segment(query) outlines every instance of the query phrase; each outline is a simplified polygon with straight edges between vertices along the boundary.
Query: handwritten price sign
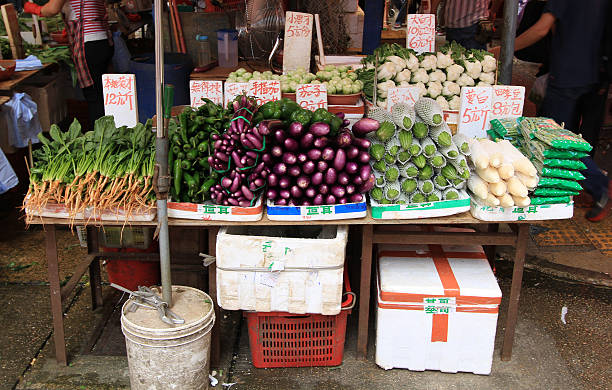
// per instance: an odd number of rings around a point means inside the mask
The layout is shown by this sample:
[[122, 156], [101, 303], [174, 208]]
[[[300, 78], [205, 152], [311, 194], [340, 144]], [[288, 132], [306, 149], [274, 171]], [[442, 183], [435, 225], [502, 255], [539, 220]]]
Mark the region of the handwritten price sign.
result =
[[398, 103], [405, 103], [413, 107], [415, 103], [420, 97], [419, 90], [417, 87], [401, 87], [397, 88], [388, 88], [387, 107], [388, 111], [391, 111], [392, 106]]
[[460, 98], [461, 99], [460, 106], [459, 115], [458, 132], [464, 134], [469, 137], [486, 137], [486, 130], [490, 128], [490, 114], [492, 106], [493, 92], [492, 87], [462, 87]]
[[105, 114], [114, 116], [116, 126], [123, 126], [134, 127], [138, 122], [138, 110], [136, 96], [135, 74], [104, 74], [102, 77]]
[[248, 82], [248, 87], [247, 92], [248, 96], [255, 96], [258, 105], [262, 105], [270, 101], [275, 101], [280, 100], [281, 96], [280, 80], [252, 80]]
[[249, 84], [245, 82], [243, 83], [238, 83], [226, 82], [224, 85], [224, 107], [228, 107], [229, 102], [234, 101], [235, 97], [249, 90]]
[[406, 47], [414, 50], [418, 53], [429, 52], [435, 52], [435, 14], [407, 14]]
[[202, 80], [190, 80], [190, 97], [191, 107], [196, 108], [205, 104], [202, 98], [207, 98], [218, 104], [223, 104], [223, 90], [222, 81]]
[[311, 14], [287, 11], [286, 14], [284, 41], [283, 74], [299, 68], [309, 69], [310, 65], [310, 60], [313, 22], [314, 16]]
[[296, 101], [302, 108], [314, 111], [319, 108], [327, 109], [327, 95], [326, 86], [322, 84], [300, 84], [296, 89]]
[[519, 86], [497, 85], [493, 86], [492, 109], [490, 119], [511, 118], [516, 118], [522, 116], [524, 104], [525, 91], [525, 87]]

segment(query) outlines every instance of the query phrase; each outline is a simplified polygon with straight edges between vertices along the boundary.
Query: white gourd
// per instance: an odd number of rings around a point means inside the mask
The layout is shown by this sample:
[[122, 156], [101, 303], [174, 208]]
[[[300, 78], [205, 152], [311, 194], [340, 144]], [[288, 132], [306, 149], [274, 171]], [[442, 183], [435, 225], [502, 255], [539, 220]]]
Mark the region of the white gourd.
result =
[[488, 192], [488, 187], [487, 183], [478, 176], [473, 174], [470, 177], [467, 182], [467, 187], [478, 197], [482, 199], [486, 199]]

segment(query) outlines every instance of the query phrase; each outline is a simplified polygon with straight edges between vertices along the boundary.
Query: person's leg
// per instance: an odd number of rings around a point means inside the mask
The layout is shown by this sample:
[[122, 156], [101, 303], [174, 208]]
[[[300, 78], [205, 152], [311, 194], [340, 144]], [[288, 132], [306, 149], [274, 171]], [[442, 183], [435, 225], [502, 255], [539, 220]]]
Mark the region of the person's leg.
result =
[[108, 71], [108, 67], [112, 59], [113, 52], [113, 48], [106, 39], [85, 43], [85, 55], [90, 75], [93, 81], [93, 85], [82, 89], [85, 98], [88, 104], [88, 109], [90, 124], [91, 127], [95, 121], [104, 115], [103, 86], [102, 88], [102, 75]]
[[587, 166], [587, 170], [583, 171], [582, 172], [586, 179], [581, 182], [584, 189], [593, 197], [594, 205], [592, 209], [587, 212], [586, 217], [589, 221], [596, 222], [600, 221], [606, 217], [612, 207], [612, 189], [608, 178], [599, 168], [591, 157], [585, 157], [580, 160]]
[[[395, 21], [395, 25], [396, 27], [400, 27], [406, 22], [407, 14], [407, 5], [409, 0], [401, 0], [398, 2], [402, 5], [398, 8], [398, 14]], [[396, 0], [396, 4], [398, 3]]]
[[448, 42], [455, 41], [460, 44], [467, 49], [477, 49], [486, 50], [486, 45], [477, 42], [475, 38], [478, 31], [478, 24], [474, 24], [474, 25], [462, 28], [446, 28], [446, 38]]
[[565, 128], [575, 131], [578, 127], [578, 120], [577, 113], [578, 99], [581, 95], [579, 90], [575, 88], [560, 88], [555, 85], [553, 80], [549, 77], [546, 93], [538, 114], [540, 116], [548, 117], [553, 119], [560, 124], [565, 124]]
[[580, 131], [579, 131], [583, 138], [593, 146], [592, 156], [594, 156], [599, 140], [599, 135], [603, 121], [605, 111], [606, 101], [608, 95], [609, 83], [605, 83], [605, 86], [596, 86], [589, 92], [583, 96], [579, 104], [579, 110], [581, 118]]

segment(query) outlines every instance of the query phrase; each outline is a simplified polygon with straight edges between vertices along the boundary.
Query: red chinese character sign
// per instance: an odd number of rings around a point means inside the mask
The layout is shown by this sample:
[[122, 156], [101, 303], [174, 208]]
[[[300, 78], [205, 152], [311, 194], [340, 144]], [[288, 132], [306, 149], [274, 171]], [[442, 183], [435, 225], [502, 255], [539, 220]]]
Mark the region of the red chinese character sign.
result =
[[486, 130], [490, 128], [490, 113], [492, 105], [492, 99], [493, 91], [492, 87], [464, 87], [461, 88], [459, 117], [458, 118], [458, 132], [464, 134], [469, 137], [487, 137]]
[[407, 17], [406, 47], [412, 49], [418, 53], [429, 52], [435, 52], [435, 15], [431, 14], [409, 14]]
[[134, 127], [138, 122], [138, 109], [136, 97], [135, 75], [131, 74], [104, 74], [102, 77], [105, 114], [113, 116], [117, 127], [123, 126]]
[[490, 119], [511, 118], [516, 118], [522, 116], [524, 104], [525, 91], [525, 87], [521, 86], [497, 85], [493, 86], [492, 109]]
[[235, 99], [235, 97], [247, 91], [248, 89], [248, 83], [244, 82], [240, 82], [236, 83], [232, 82], [226, 82], [224, 85], [224, 107], [227, 108], [229, 103]]
[[413, 106], [420, 96], [419, 92], [419, 88], [415, 87], [398, 87], [394, 88], [389, 88], [387, 98], [387, 108], [389, 112], [393, 106], [398, 103], [405, 103]]
[[278, 80], [252, 80], [248, 82], [247, 95], [255, 97], [258, 105], [262, 105], [270, 101], [275, 101], [280, 100], [281, 96], [280, 81]]
[[313, 23], [313, 15], [311, 14], [287, 11], [286, 14], [284, 38], [283, 65], [283, 74], [301, 68], [306, 69], [310, 68], [311, 47]]
[[299, 84], [296, 89], [296, 101], [302, 108], [314, 111], [319, 108], [327, 109], [327, 95], [326, 86], [323, 84]]
[[205, 104], [202, 98], [207, 98], [218, 104], [223, 104], [223, 88], [222, 81], [202, 80], [190, 80], [190, 103], [191, 107], [196, 108]]

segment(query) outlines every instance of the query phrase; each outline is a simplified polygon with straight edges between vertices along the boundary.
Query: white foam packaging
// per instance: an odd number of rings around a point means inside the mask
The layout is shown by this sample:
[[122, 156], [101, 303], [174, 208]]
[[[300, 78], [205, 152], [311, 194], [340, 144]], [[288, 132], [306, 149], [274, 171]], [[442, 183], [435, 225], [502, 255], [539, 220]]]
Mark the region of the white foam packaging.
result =
[[344, 225], [307, 226], [231, 226], [222, 228], [218, 233], [216, 250], [217, 282], [217, 298], [219, 306], [227, 310], [254, 310], [260, 312], [279, 311], [300, 314], [309, 313], [313, 314], [334, 315], [339, 313], [341, 307], [345, 250], [348, 234], [348, 227]]
[[482, 248], [478, 246], [383, 245], [378, 248], [378, 281], [376, 347], [376, 363], [384, 369], [403, 368], [416, 371], [437, 370], [448, 373], [467, 372], [486, 375], [490, 374], [498, 314], [498, 306], [501, 299], [501, 293]]

